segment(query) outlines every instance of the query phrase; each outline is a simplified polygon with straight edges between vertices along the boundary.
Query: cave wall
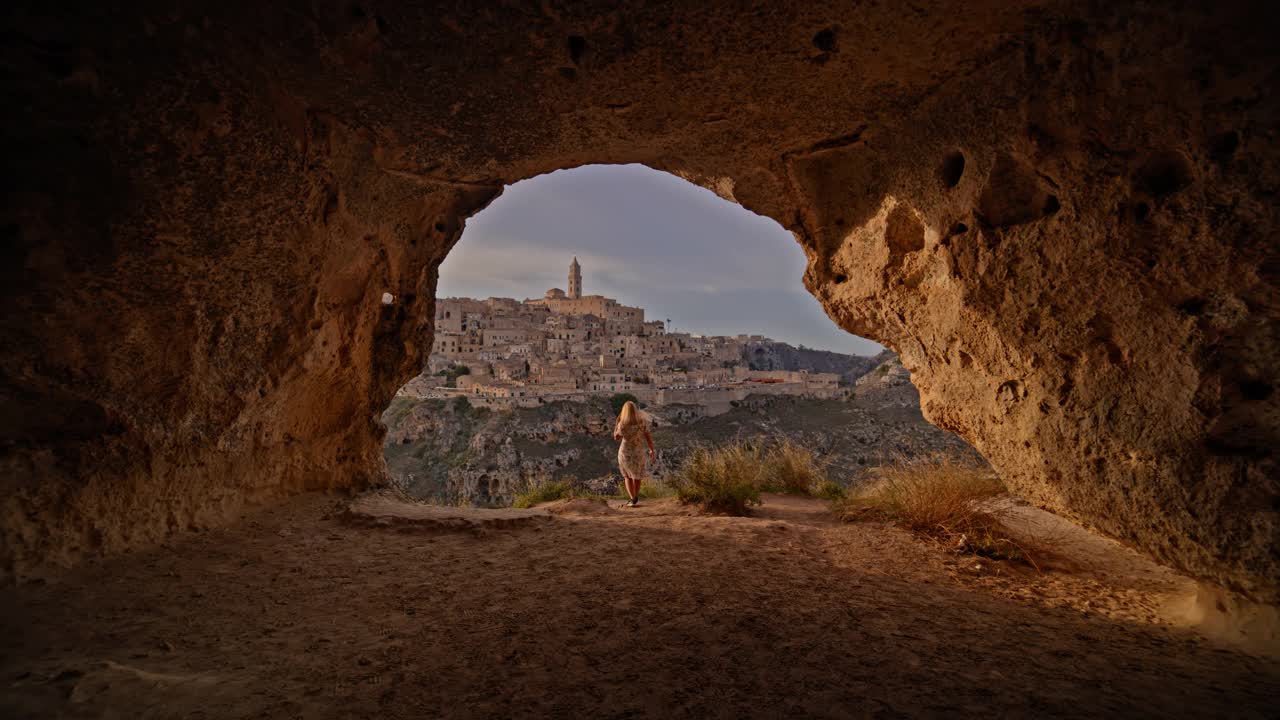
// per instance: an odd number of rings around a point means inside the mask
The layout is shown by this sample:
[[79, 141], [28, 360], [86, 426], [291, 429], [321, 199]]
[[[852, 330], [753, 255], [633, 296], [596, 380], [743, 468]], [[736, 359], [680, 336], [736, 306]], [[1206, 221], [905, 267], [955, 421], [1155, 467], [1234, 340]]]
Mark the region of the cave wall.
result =
[[850, 3], [650, 2], [618, 10], [603, 2], [441, 5], [370, 2], [160, 3], [75, 12], [20, 3], [2, 11], [15, 39], [2, 52], [9, 113], [3, 121], [5, 272], [0, 392], [3, 396], [3, 573], [12, 578], [236, 517], [242, 508], [310, 488], [360, 488], [382, 480], [378, 414], [430, 348], [435, 272], [468, 218], [514, 180], [590, 162], [642, 162], [697, 182], [792, 229], [811, 260], [804, 281], [840, 326], [895, 348], [915, 377], [928, 418], [973, 442], [1017, 491], [1220, 585], [1274, 603], [1277, 587], [1276, 406], [1275, 59], [1267, 26], [1250, 3], [1191, 4], [1010, 2]]

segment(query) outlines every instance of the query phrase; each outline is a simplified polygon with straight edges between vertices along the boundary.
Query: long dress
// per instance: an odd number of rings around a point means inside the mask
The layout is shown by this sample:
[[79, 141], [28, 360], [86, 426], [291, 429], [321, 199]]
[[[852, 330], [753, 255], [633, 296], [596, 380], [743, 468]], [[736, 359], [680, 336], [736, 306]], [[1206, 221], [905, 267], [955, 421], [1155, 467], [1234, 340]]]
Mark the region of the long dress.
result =
[[622, 439], [618, 452], [618, 461], [621, 472], [626, 477], [637, 479], [642, 479], [646, 477], [646, 453], [645, 434], [647, 430], [647, 424], [642, 420], [624, 426], [620, 424], [616, 426], [615, 433], [621, 435]]

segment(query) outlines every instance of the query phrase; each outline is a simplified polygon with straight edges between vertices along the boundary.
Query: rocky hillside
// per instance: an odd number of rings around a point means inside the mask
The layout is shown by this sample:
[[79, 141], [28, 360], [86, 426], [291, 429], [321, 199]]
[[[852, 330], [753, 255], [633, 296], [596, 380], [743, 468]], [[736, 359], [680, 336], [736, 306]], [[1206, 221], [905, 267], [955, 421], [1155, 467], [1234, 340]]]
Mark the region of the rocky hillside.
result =
[[[410, 495], [436, 502], [502, 507], [526, 487], [546, 480], [570, 478], [593, 491], [611, 492], [617, 487], [616, 444], [610, 436], [614, 414], [605, 398], [586, 403], [554, 403], [535, 408], [498, 412], [474, 407], [462, 400], [417, 400], [399, 397], [382, 417], [388, 428], [385, 452], [389, 472]], [[850, 486], [864, 479], [869, 469], [892, 459], [940, 452], [955, 453], [978, 459], [977, 453], [957, 437], [928, 424], [920, 414], [916, 392], [900, 363], [894, 357], [864, 375], [846, 400], [806, 400], [787, 397], [753, 396], [725, 415], [689, 421], [682, 420], [678, 407], [653, 409], [659, 456], [652, 473], [659, 478], [667, 476], [696, 444], [719, 444], [739, 437], [767, 439], [793, 438], [813, 448], [828, 464], [833, 479]]]
[[539, 407], [500, 412], [470, 406], [464, 399], [426, 400], [397, 397], [382, 418], [388, 429], [384, 447], [389, 473], [412, 496], [436, 502], [463, 502], [479, 506], [508, 505], [514, 495], [532, 483], [571, 474], [582, 477], [604, 476], [610, 472], [608, 447], [614, 443], [609, 435], [615, 415], [605, 398], [586, 403], [552, 403]]
[[891, 351], [885, 350], [874, 356], [852, 355], [793, 346], [783, 342], [767, 341], [743, 345], [742, 360], [753, 370], [808, 370], [812, 372], [835, 373], [841, 375], [844, 383], [852, 383], [885, 361], [897, 356]]
[[872, 406], [912, 408], [918, 410], [920, 402], [918, 393], [911, 381], [910, 374], [896, 355], [887, 351], [879, 356], [884, 358], [882, 362], [856, 380], [854, 394], [865, 404]]

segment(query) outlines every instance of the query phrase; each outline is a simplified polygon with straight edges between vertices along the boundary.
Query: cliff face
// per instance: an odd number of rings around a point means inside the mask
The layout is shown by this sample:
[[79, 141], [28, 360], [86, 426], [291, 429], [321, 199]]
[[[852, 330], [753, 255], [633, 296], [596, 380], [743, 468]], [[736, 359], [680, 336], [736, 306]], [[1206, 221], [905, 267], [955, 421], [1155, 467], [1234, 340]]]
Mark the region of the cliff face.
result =
[[384, 447], [389, 471], [394, 480], [412, 496], [430, 501], [487, 506], [508, 506], [515, 495], [540, 482], [571, 474], [584, 480], [609, 475], [616, 447], [610, 436], [615, 416], [607, 400], [584, 403], [555, 403], [535, 408], [496, 412], [457, 401], [418, 400], [398, 396], [383, 417], [388, 429]]
[[1275, 35], [1252, 3], [936, 2], [907, 8], [893, 3], [414, 4], [408, 2], [201, 2], [87, 8], [5, 5], [3, 150], [8, 164], [0, 213], [5, 245], [0, 371], [2, 574], [24, 576], [52, 563], [139, 545], [173, 530], [234, 519], [242, 507], [309, 488], [362, 487], [382, 479], [380, 414], [430, 348], [436, 271], [469, 216], [520, 178], [590, 162], [640, 162], [681, 175], [790, 228], [810, 258], [804, 282], [841, 326], [896, 350], [918, 385], [926, 417], [970, 440], [1016, 490], [1199, 576], [1271, 602], [1277, 599], [1280, 412], [1277, 311]]
[[897, 357], [890, 354], [874, 368], [860, 377], [855, 383], [854, 394], [865, 402], [879, 405], [905, 407], [920, 409], [919, 393], [911, 382], [910, 374]]
[[[493, 411], [454, 401], [397, 398], [382, 418], [388, 429], [385, 444], [387, 467], [394, 480], [412, 496], [430, 501], [485, 506], [506, 506], [517, 494], [545, 481], [570, 479], [585, 491], [615, 493], [620, 481], [616, 465], [617, 443], [610, 438], [615, 414], [605, 399], [584, 403], [563, 402], [509, 411]], [[885, 372], [867, 375], [848, 400], [806, 400], [786, 397], [754, 396], [724, 415], [688, 421], [677, 407], [650, 410], [655, 417], [654, 439], [660, 453], [650, 472], [659, 481], [675, 470], [694, 447], [741, 439], [767, 443], [789, 438], [810, 447], [828, 467], [833, 481], [852, 486], [865, 480], [875, 466], [898, 459], [944, 453], [976, 463], [982, 458], [962, 440], [926, 422], [920, 412], [917, 395], [900, 363], [884, 363]]]

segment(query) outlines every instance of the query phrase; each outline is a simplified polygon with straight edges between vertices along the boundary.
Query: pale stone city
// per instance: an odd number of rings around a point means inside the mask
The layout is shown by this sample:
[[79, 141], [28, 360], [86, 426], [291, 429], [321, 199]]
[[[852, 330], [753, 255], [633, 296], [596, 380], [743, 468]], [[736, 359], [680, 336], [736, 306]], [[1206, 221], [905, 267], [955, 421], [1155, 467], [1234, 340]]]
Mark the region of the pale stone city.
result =
[[[646, 320], [644, 308], [625, 305], [612, 298], [584, 293], [584, 272], [576, 256], [569, 266], [567, 289], [551, 288], [540, 298], [518, 300], [510, 298], [449, 298], [436, 301], [435, 339], [425, 372], [400, 390], [400, 395], [421, 398], [468, 397], [472, 403], [495, 409], [532, 406], [553, 401], [582, 401], [593, 395], [627, 394], [654, 406], [680, 405], [695, 417], [722, 414], [751, 395], [787, 395], [826, 400], [843, 394], [839, 374], [796, 370], [751, 370], [743, 360], [744, 348], [767, 341], [762, 335], [719, 336], [669, 332], [663, 320]], [[457, 377], [448, 384], [443, 378]]]

